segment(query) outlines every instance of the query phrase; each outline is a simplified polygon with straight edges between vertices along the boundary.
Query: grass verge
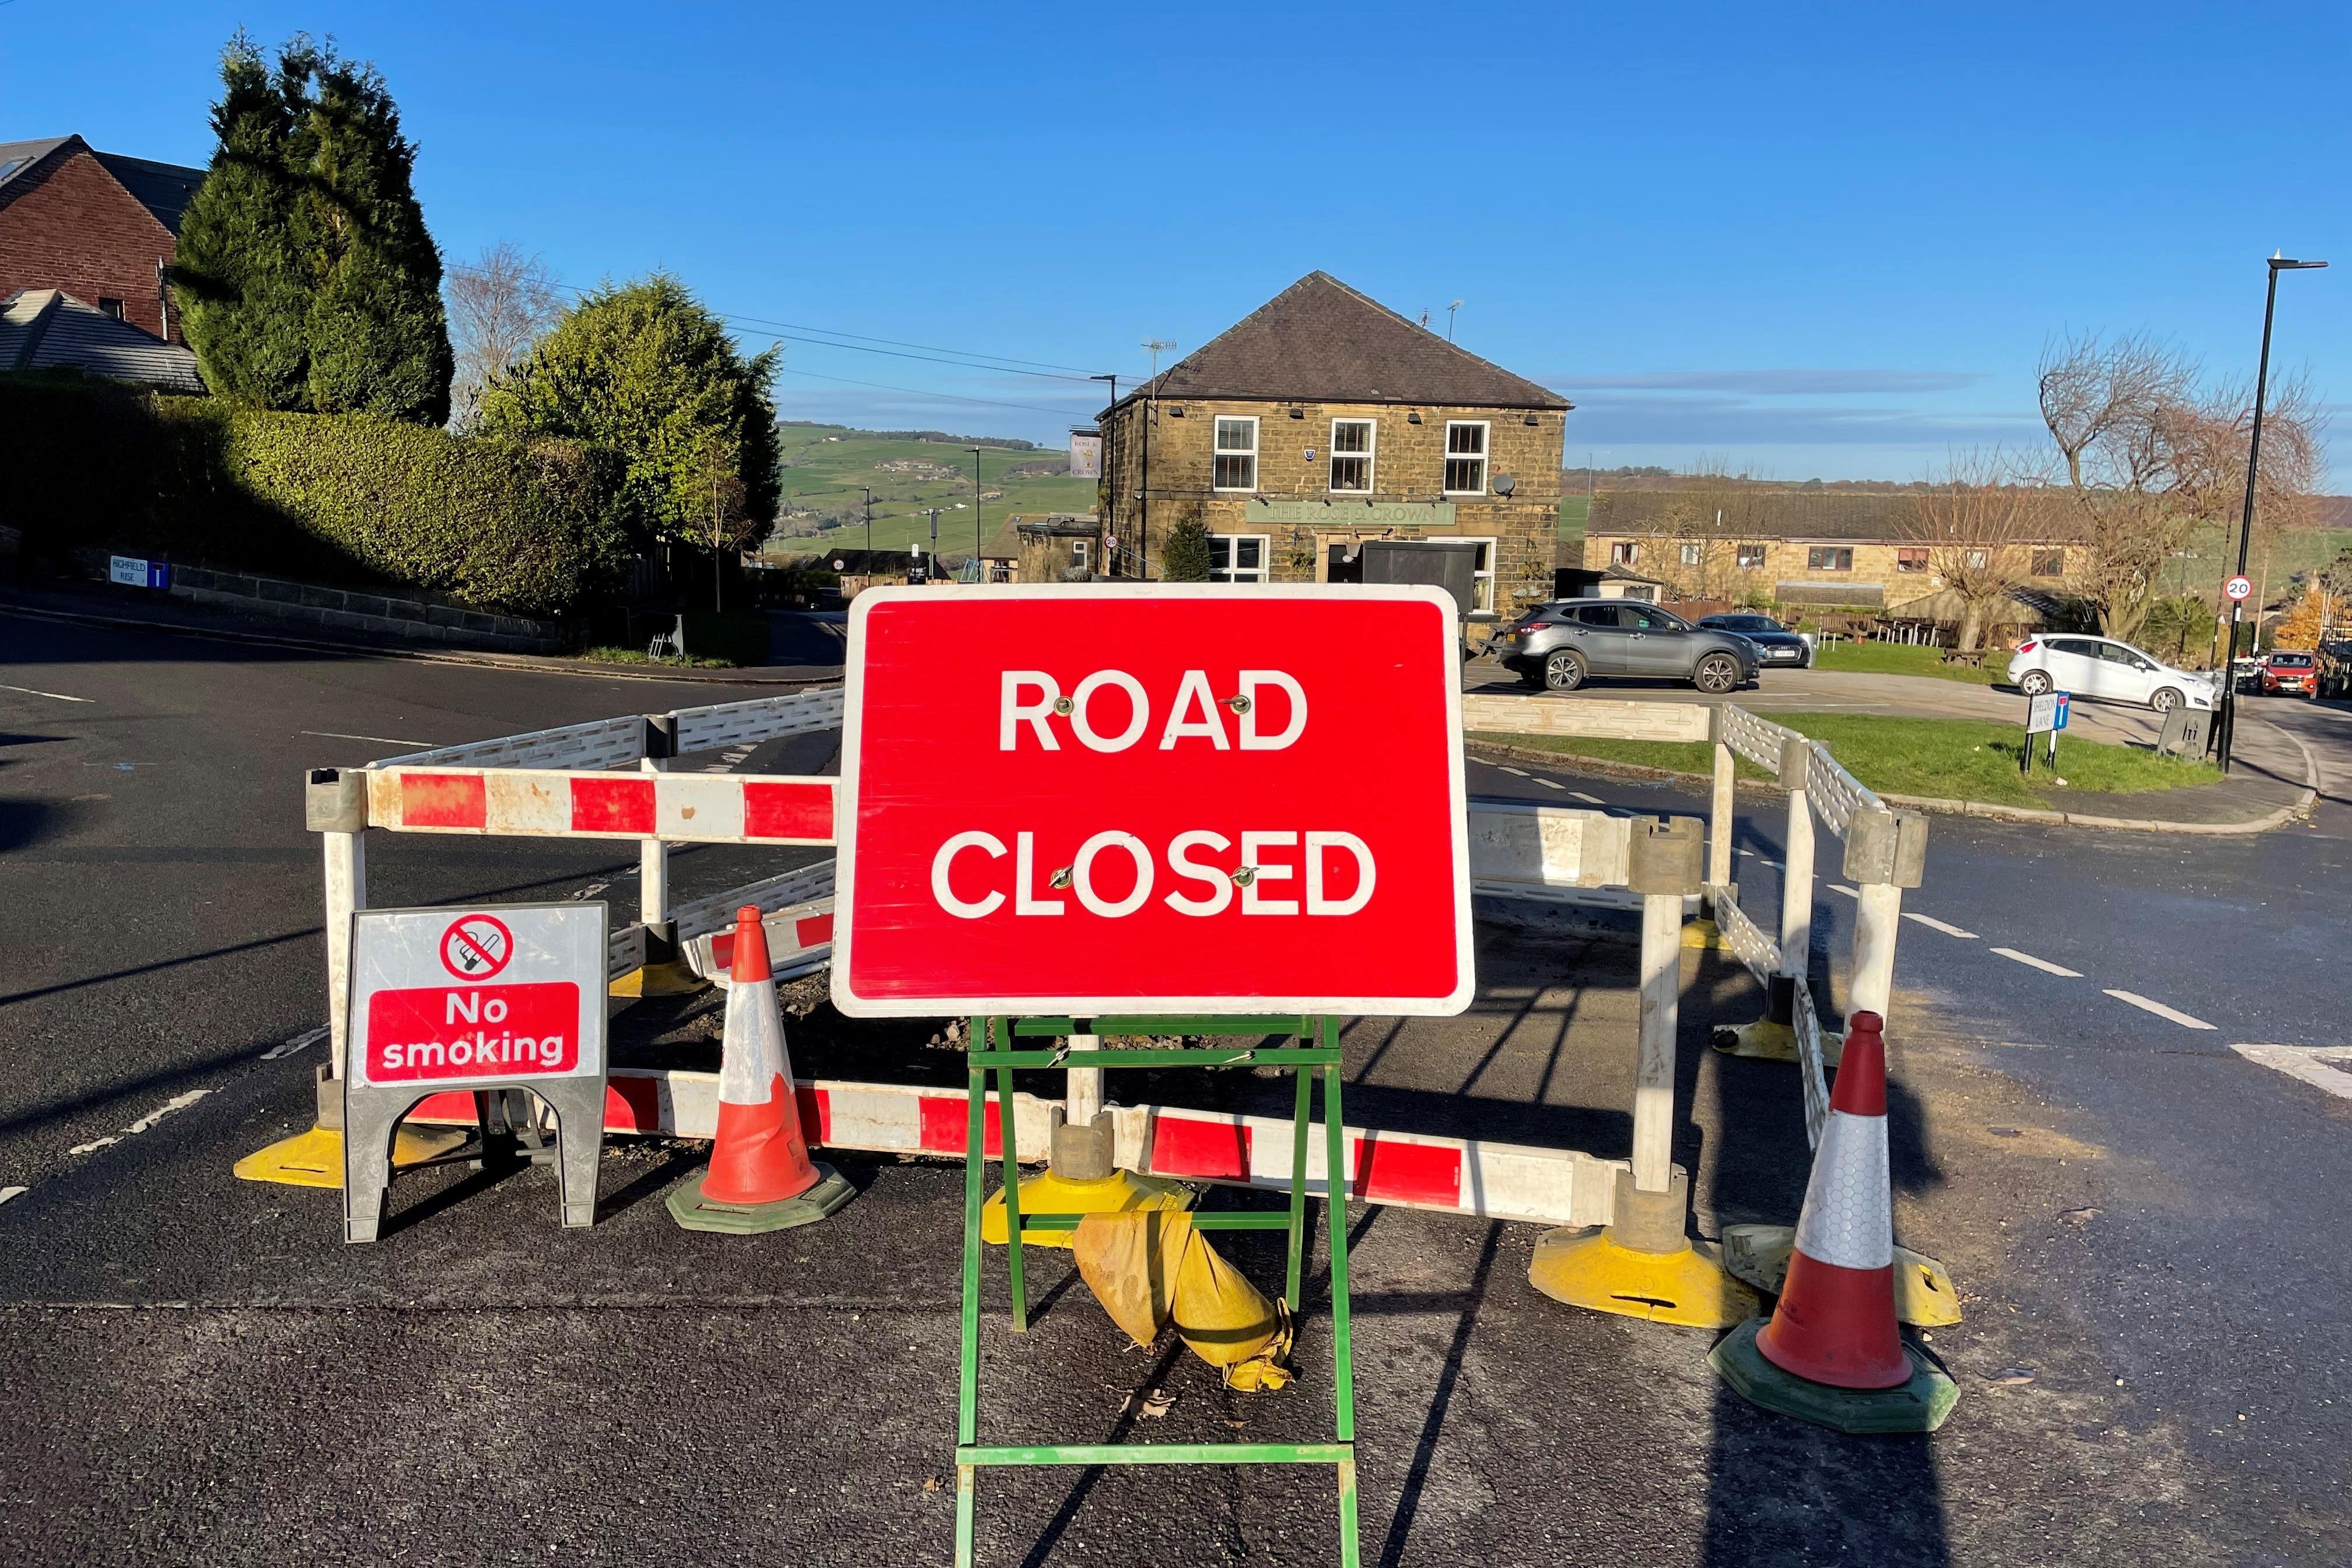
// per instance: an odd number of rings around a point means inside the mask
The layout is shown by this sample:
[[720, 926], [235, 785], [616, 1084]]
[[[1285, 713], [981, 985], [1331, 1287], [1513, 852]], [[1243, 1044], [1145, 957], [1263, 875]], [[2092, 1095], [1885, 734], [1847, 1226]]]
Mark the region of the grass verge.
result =
[[[1769, 716], [1776, 721], [1828, 744], [1839, 762], [1867, 787], [1886, 793], [2031, 807], [2048, 807], [2053, 774], [2036, 770], [2032, 786], [2018, 773], [2022, 734], [2017, 727], [1990, 721], [1782, 711]], [[2057, 775], [2072, 792], [2122, 794], [2158, 791], [2219, 782], [2221, 773], [2210, 763], [2158, 758], [2150, 750], [2061, 736]], [[1473, 737], [1534, 750], [1689, 773], [1705, 773], [1712, 767], [1711, 747], [1702, 742], [1669, 743], [1554, 736], [1490, 735]], [[1743, 759], [1737, 762], [1740, 778], [1766, 779], [1773, 775]]]
[[2009, 657], [1996, 650], [1988, 654], [1985, 668], [1941, 663], [1942, 648], [1868, 641], [1843, 641], [1817, 649], [1815, 668], [1849, 672], [1920, 676], [1986, 686], [2000, 684], [2004, 679]]
[[677, 658], [653, 659], [641, 650], [616, 647], [597, 647], [583, 650], [577, 657], [583, 660], [626, 665], [647, 666], [657, 664], [706, 668], [739, 668], [731, 660], [693, 656]]

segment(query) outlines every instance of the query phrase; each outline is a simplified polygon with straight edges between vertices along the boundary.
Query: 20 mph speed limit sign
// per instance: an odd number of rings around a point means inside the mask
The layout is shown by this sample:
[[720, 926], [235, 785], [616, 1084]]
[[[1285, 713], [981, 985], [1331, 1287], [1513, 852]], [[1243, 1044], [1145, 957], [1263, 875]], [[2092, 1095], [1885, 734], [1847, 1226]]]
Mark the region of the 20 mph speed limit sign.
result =
[[858, 595], [849, 622], [833, 994], [849, 1015], [1237, 1011], [1429, 1015], [1461, 1012], [1474, 992], [1454, 603], [1440, 589], [1413, 587], [1159, 584], [887, 588]]
[[2244, 575], [2234, 575], [2226, 582], [2225, 588], [2226, 596], [2233, 602], [2242, 603], [2250, 597], [2253, 590], [2252, 582]]

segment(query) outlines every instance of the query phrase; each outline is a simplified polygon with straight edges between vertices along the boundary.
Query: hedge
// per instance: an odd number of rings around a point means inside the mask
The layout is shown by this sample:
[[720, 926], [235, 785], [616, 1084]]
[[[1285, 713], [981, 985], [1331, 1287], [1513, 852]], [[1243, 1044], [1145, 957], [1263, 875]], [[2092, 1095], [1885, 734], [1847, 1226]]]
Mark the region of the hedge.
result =
[[399, 585], [440, 595], [467, 605], [542, 616], [568, 611], [614, 578], [627, 560], [627, 539], [614, 512], [611, 464], [575, 442], [470, 437], [364, 415], [312, 416], [235, 408], [218, 400], [166, 396], [79, 378], [0, 374], [0, 428], [10, 431], [8, 521], [25, 531], [26, 554], [56, 558], [73, 546], [96, 545], [316, 582]]

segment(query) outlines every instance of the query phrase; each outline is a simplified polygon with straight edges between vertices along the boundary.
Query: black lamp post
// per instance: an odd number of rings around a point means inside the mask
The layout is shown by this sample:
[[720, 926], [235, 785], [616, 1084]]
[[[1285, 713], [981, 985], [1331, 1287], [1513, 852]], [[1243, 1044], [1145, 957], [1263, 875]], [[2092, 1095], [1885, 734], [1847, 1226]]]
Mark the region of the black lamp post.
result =
[[[982, 507], [981, 465], [982, 448], [976, 446], [969, 448], [974, 458], [975, 510], [975, 549], [973, 563], [976, 582], [983, 580], [980, 556], [983, 546], [982, 521]], [[933, 523], [934, 546], [936, 549], [936, 515]]]
[[[2276, 254], [2267, 261], [2268, 276], [2264, 318], [2250, 444], [2248, 470], [2235, 575], [2245, 575], [2258, 488], [2260, 444], [2266, 391], [2267, 362], [2270, 350], [2278, 275], [2283, 270], [2325, 268], [2326, 261], [2290, 259]], [[2231, 763], [2237, 694], [2236, 662], [2243, 601], [2232, 601], [2229, 657], [2221, 674], [2222, 695], [2217, 739], [2217, 760], [2226, 775]]]

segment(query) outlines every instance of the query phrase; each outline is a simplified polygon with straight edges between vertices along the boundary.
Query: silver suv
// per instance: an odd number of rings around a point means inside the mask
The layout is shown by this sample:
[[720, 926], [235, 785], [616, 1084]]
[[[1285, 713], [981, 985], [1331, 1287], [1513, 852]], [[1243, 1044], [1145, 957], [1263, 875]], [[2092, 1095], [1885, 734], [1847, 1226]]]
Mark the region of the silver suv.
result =
[[1728, 694], [1754, 679], [1761, 658], [1755, 644], [1734, 633], [1699, 628], [1653, 605], [1621, 599], [1580, 599], [1543, 604], [1495, 637], [1490, 647], [1499, 660], [1529, 685], [1561, 693], [1577, 689], [1594, 678], [1626, 677], [1685, 680], [1710, 695]]

